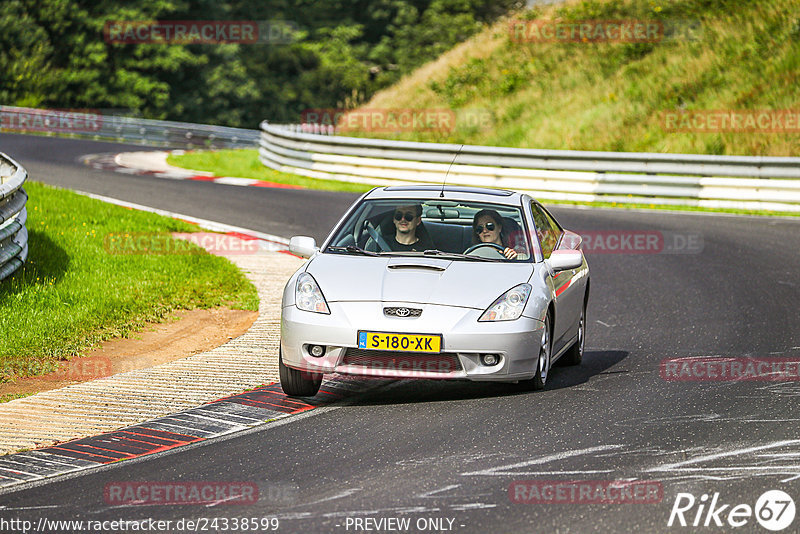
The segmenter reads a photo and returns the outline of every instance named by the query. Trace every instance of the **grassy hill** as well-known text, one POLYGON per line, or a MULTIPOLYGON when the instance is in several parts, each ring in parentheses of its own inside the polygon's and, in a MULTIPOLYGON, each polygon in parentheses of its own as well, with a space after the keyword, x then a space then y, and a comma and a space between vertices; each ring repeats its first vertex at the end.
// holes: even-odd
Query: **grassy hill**
POLYGON ((800 110, 800 0, 595 0, 542 7, 514 14, 514 21, 602 21, 625 20, 657 21, 678 32, 654 42, 544 42, 513 38, 513 21, 503 20, 421 68, 388 89, 376 94, 362 109, 389 108, 448 108, 456 112, 456 128, 448 132, 356 133, 362 135, 400 139, 533 148, 786 156, 800 154, 800 124, 791 132, 738 131, 676 132, 666 130, 664 112, 719 110, 800 110))

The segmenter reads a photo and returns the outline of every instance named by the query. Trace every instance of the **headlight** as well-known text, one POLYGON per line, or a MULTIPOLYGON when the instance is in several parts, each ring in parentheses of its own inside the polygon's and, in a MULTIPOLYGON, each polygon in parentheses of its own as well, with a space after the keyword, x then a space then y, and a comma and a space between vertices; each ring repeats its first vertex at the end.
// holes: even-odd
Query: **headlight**
POLYGON ((532 288, 531 284, 523 283, 511 289, 506 292, 493 302, 491 306, 487 308, 478 320, 479 322, 492 321, 505 321, 518 319, 521 315, 524 309, 532 288))
POLYGON ((295 301, 298 308, 302 310, 318 313, 330 314, 327 303, 321 291, 314 278, 306 272, 299 274, 297 279, 295 301))

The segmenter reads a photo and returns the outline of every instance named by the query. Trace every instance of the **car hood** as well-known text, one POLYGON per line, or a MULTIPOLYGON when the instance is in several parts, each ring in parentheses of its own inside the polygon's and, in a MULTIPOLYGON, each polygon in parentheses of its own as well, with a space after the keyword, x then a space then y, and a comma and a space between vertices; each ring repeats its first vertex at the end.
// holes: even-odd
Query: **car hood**
POLYGON ((528 263, 458 261, 428 257, 373 257, 319 254, 309 263, 306 270, 315 278, 328 302, 363 301, 425 303, 484 309, 507 290, 530 279, 535 265, 528 263))

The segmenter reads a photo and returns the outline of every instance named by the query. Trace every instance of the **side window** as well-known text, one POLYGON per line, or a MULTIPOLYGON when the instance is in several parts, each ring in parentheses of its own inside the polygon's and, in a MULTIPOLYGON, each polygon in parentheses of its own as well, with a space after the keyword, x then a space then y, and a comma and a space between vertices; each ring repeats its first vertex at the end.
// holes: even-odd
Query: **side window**
POLYGON ((541 207, 535 203, 531 203, 531 211, 536 227, 536 232, 540 242, 544 259, 549 258, 558 241, 560 231, 557 225, 541 207))
POLYGON ((546 210, 542 209, 547 220, 550 226, 554 233, 555 237, 555 244, 557 245, 559 240, 562 236, 563 230, 560 226, 546 210))

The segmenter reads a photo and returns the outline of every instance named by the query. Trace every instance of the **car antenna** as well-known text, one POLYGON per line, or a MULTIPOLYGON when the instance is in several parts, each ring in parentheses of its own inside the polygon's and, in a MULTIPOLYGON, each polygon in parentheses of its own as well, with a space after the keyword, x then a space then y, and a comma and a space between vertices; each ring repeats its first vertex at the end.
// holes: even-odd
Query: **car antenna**
POLYGON ((461 144, 452 161, 447 170, 446 175, 443 181, 442 188, 440 194, 440 198, 444 198, 444 189, 447 177, 448 177, 451 168, 455 161, 457 157, 460 153, 463 148, 464 144, 461 144))

